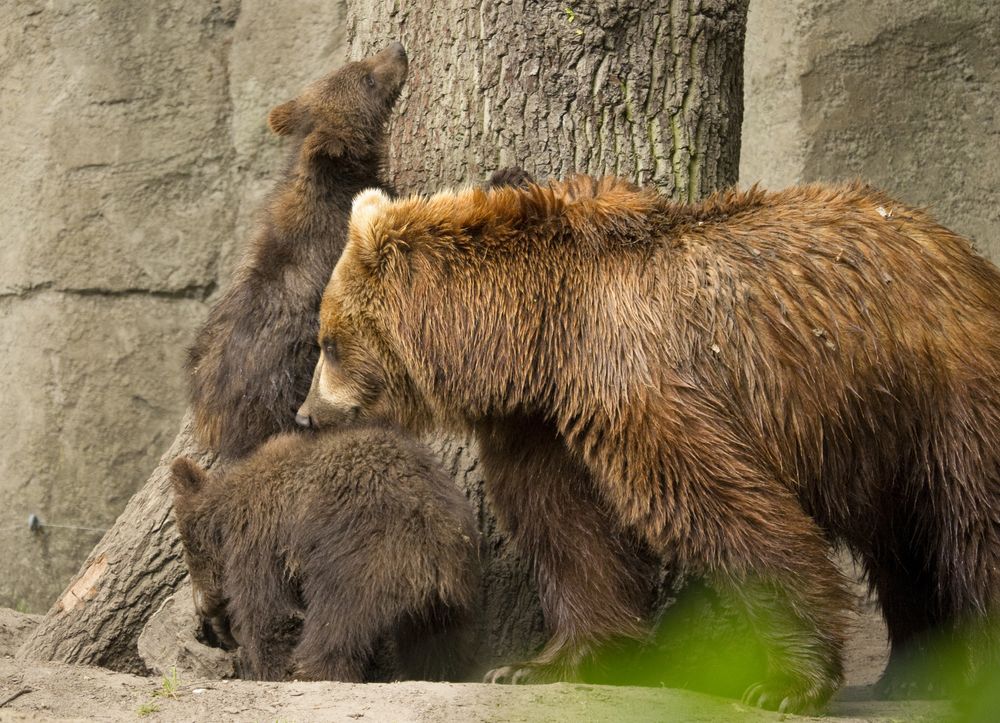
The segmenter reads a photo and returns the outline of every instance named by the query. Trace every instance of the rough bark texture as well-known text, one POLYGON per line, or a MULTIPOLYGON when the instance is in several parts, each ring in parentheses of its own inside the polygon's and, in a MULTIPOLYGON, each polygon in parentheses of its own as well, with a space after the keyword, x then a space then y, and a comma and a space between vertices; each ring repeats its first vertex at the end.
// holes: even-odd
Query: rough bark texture
POLYGON ((516 164, 541 178, 577 172, 620 175, 684 199, 696 199, 718 186, 736 183, 739 163, 739 135, 742 118, 742 54, 747 0, 698 0, 599 2, 578 7, 570 3, 454 0, 406 4, 388 0, 349 1, 351 57, 365 56, 388 38, 399 38, 411 52, 411 69, 392 136, 393 179, 401 191, 436 188, 475 180, 493 169, 516 164))
MULTIPOLYGON (((499 166, 520 165, 540 179, 577 172, 620 175, 657 186, 681 199, 692 199, 737 179, 742 101, 742 47, 747 0, 675 0, 671 2, 598 3, 585 10, 555 3, 465 2, 418 3, 406 8, 385 0, 349 3, 351 57, 361 57, 381 47, 389 39, 400 39, 411 53, 410 75, 391 135, 391 179, 403 193, 479 181, 499 166)), ((127 672, 145 669, 135 647, 142 626, 183 578, 178 539, 171 521, 166 463, 179 454, 198 455, 186 421, 173 446, 19 654, 24 658, 98 664, 127 672)), ((545 637, 535 592, 525 565, 509 549, 486 508, 474 446, 465 440, 437 439, 433 444, 480 511, 485 568, 483 665, 525 654, 545 637)))

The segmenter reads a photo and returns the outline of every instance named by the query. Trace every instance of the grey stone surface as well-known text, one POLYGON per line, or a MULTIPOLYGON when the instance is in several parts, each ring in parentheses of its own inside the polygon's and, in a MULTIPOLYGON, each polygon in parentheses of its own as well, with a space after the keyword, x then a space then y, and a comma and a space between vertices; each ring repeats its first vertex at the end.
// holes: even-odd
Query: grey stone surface
POLYGON ((284 162, 283 144, 266 131, 267 110, 294 95, 305 83, 340 64, 344 56, 343 3, 325 0, 279 3, 269 0, 166 0, 156 3, 110 0, 86 3, 19 0, 0 4, 0 192, 0 396, 5 402, 0 424, 0 604, 42 612, 55 599, 99 537, 99 533, 51 527, 39 535, 28 532, 25 519, 32 511, 51 524, 108 528, 176 434, 184 407, 183 353, 214 294, 229 275, 260 202, 284 162))
POLYGON ((0 656, 12 656, 21 644, 40 622, 42 616, 23 613, 10 609, 0 607, 0 656))
POLYGON ((52 526, 32 534, 25 525, 29 513, 37 513, 46 524, 107 528, 174 436, 184 402, 177 377, 192 324, 203 312, 200 300, 134 294, 87 294, 40 291, 0 300, 0 382, 6 413, 0 416, 0 438, 4 442, 0 460, 0 536, 0 604, 43 611, 76 572, 86 554, 100 538, 100 533, 52 526))
POLYGON ((1000 32, 1000 3, 966 0, 753 0, 750 7, 746 52, 746 92, 741 183, 759 181, 776 188, 801 181, 861 178, 888 190, 905 202, 927 207, 946 225, 971 238, 993 261, 1000 261, 1000 32))

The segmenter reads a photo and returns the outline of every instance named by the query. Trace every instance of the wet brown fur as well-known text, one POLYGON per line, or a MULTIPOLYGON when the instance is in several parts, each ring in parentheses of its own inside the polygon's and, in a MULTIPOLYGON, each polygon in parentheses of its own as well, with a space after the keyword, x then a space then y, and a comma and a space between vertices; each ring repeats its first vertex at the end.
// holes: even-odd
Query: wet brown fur
POLYGON ((306 403, 319 424, 366 416, 386 416, 418 430, 445 424, 477 432, 491 502, 521 549, 534 560, 552 640, 536 659, 493 672, 492 680, 542 680, 570 677, 604 641, 643 635, 640 554, 629 538, 740 598, 770 650, 767 675, 746 697, 763 706, 800 710, 821 705, 840 684, 848 594, 830 555, 830 542, 843 541, 860 558, 886 615, 893 651, 888 678, 908 649, 920 647, 926 634, 983 622, 996 605, 1000 566, 1000 274, 960 237, 880 192, 860 185, 798 187, 779 192, 727 191, 687 206, 621 181, 583 178, 522 189, 470 190, 391 202, 371 196, 356 200, 347 246, 326 290, 321 311, 319 377, 306 403))
POLYGON ((471 506, 424 445, 387 428, 369 426, 311 435, 279 435, 249 457, 225 470, 207 473, 186 457, 173 463, 174 507, 199 612, 240 644, 245 677, 267 680, 300 679, 362 682, 371 678, 377 649, 387 640, 395 653, 393 678, 454 679, 462 677, 472 654, 472 614, 478 594, 477 532, 471 506))
POLYGON ((268 200, 257 232, 228 289, 214 306, 189 352, 187 367, 197 439, 225 459, 241 458, 273 434, 295 429, 295 410, 306 395, 318 354, 316 346, 317 314, 323 289, 345 243, 346 227, 352 197, 362 189, 382 185, 379 175, 385 163, 385 126, 407 74, 407 59, 398 42, 379 54, 344 67, 308 87, 300 97, 272 109, 268 120, 272 131, 295 139, 289 165, 268 200))

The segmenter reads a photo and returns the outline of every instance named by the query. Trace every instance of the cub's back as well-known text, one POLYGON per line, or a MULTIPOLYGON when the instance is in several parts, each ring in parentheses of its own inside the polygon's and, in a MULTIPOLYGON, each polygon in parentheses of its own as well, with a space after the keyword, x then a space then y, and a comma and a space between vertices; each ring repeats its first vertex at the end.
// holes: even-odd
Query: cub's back
POLYGON ((412 436, 390 427, 366 425, 337 430, 326 430, 313 434, 281 435, 269 441, 249 459, 233 470, 234 483, 240 488, 232 491, 247 500, 247 504, 268 508, 274 516, 282 515, 284 522, 276 521, 301 538, 307 529, 318 535, 327 535, 336 529, 357 532, 364 527, 366 536, 397 535, 411 529, 421 532, 434 529, 461 530, 462 534, 475 535, 475 525, 470 504, 428 447, 412 436))

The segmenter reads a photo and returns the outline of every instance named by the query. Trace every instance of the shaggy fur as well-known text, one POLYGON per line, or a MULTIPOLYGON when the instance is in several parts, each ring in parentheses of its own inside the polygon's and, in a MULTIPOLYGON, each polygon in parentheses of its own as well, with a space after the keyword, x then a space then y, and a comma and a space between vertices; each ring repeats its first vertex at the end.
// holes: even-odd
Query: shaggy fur
POLYGON ((318 354, 316 346, 317 314, 322 292, 344 244, 351 198, 363 188, 377 186, 385 158, 385 126, 407 74, 407 58, 403 47, 396 42, 377 55, 350 64, 309 86, 301 96, 271 110, 268 123, 274 132, 295 139, 290 163, 264 210, 261 226, 226 292, 213 307, 189 354, 187 367, 198 440, 226 460, 244 456, 273 434, 295 429, 295 410, 304 398, 318 354))
POLYGON ((478 593, 477 531, 471 506, 424 445, 387 428, 362 427, 311 435, 280 435, 226 471, 208 474, 187 457, 173 462, 174 508, 199 613, 213 623, 221 638, 238 642, 247 677, 264 680, 301 679, 361 682, 371 678, 376 651, 387 641, 395 652, 395 677, 425 679, 454 679, 463 675, 471 653, 471 617, 478 593))
POLYGON ((391 202, 375 190, 355 199, 348 245, 324 295, 319 333, 323 350, 306 409, 320 425, 348 418, 383 416, 419 430, 440 424, 471 428, 479 437, 490 500, 522 550, 535 561, 552 640, 536 659, 493 672, 491 680, 545 680, 572 676, 599 645, 620 636, 641 637, 638 554, 621 542, 623 533, 740 599, 770 650, 767 674, 745 697, 760 705, 800 710, 821 705, 841 683, 847 593, 830 555, 830 541, 846 542, 863 563, 886 616, 893 652, 885 680, 892 680, 908 650, 920 648, 929 633, 983 622, 996 605, 1000 564, 1000 274, 960 237, 876 190, 856 185, 723 192, 697 205, 683 205, 617 180, 582 178, 523 189, 470 190, 391 202))

